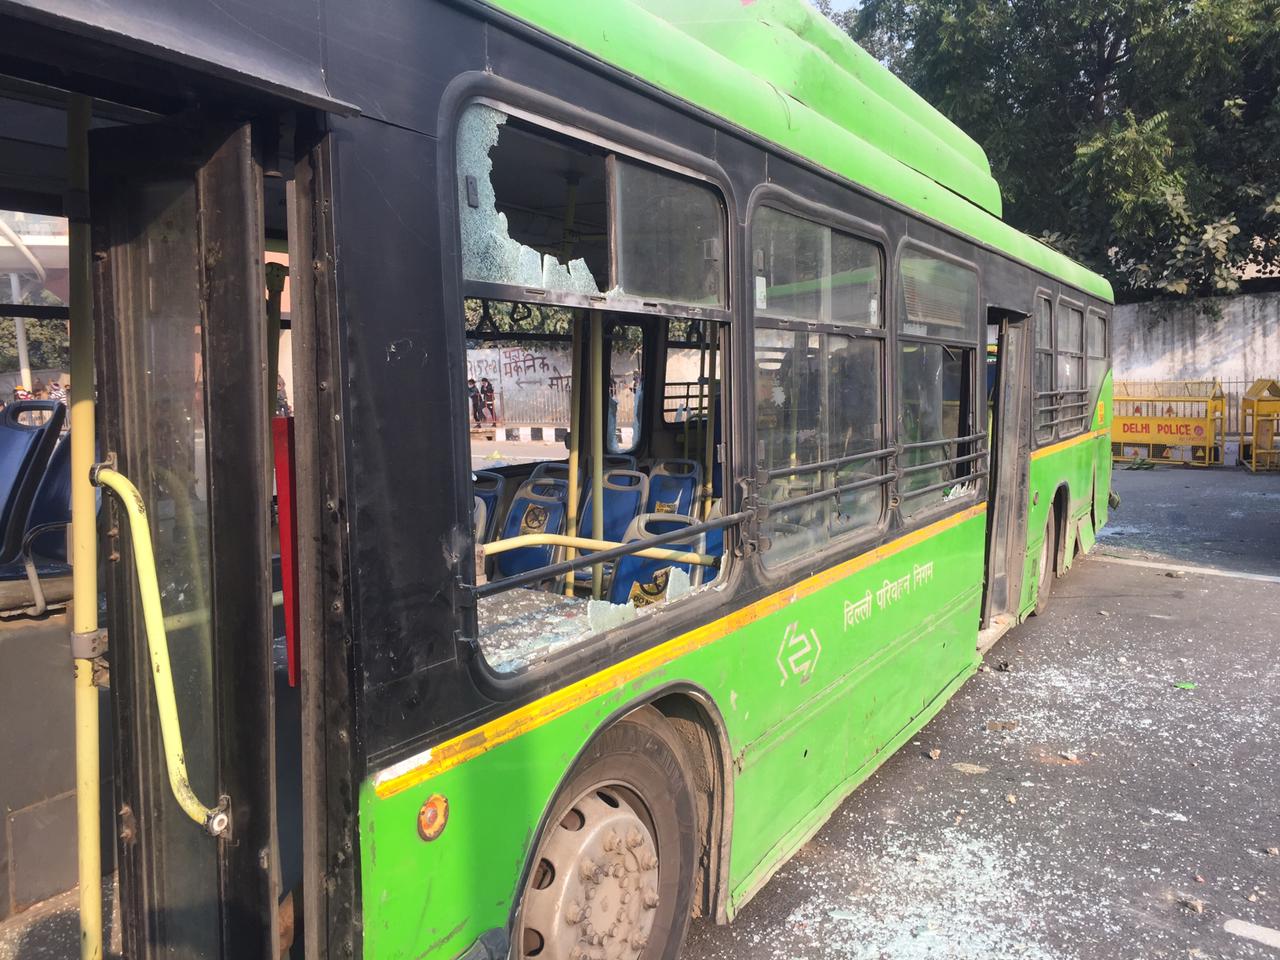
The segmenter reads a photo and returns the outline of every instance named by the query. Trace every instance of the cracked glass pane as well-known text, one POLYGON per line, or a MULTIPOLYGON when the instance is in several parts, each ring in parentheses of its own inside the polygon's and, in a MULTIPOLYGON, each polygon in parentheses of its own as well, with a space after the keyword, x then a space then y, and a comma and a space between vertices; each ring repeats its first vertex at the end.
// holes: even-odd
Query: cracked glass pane
POLYGON ((457 143, 460 226, 465 279, 586 295, 600 295, 607 280, 606 204, 603 154, 531 127, 490 106, 474 104, 465 109, 459 126, 457 143))

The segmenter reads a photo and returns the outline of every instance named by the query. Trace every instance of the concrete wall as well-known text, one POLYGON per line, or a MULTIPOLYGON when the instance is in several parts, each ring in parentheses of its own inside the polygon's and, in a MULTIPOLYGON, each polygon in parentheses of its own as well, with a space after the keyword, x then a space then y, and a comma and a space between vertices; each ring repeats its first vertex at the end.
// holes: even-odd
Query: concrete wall
POLYGON ((1260 377, 1280 378, 1280 291, 1188 302, 1157 302, 1118 306, 1114 312, 1112 339, 1114 377, 1119 380, 1194 380, 1216 378, 1222 381, 1251 381, 1260 377))

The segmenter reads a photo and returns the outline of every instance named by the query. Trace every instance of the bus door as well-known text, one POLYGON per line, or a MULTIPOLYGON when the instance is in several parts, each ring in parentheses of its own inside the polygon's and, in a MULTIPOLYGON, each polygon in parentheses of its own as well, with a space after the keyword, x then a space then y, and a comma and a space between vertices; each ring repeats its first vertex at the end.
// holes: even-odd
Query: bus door
POLYGON ((1026 546, 1026 522, 1030 433, 1029 352, 1025 315, 992 308, 988 316, 987 395, 991 459, 986 576, 982 626, 1011 626, 1016 618, 1026 546))
POLYGON ((226 815, 213 823, 198 823, 172 791, 157 698, 126 514, 112 497, 103 535, 115 750, 116 806, 124 953, 134 959, 274 956, 278 871, 274 828, 268 434, 263 254, 262 174, 250 125, 188 117, 182 122, 94 130, 90 140, 95 314, 98 332, 99 441, 103 457, 138 488, 149 523, 186 770, 198 802, 226 815))

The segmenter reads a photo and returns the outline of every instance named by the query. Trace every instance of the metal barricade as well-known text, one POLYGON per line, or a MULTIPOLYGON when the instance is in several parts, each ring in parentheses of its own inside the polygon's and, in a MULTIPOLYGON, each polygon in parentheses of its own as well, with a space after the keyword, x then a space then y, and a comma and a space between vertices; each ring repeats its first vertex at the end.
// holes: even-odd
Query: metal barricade
POLYGON ((1218 380, 1203 381, 1116 381, 1113 395, 1112 446, 1113 459, 1121 462, 1134 460, 1207 466, 1221 464, 1226 412, 1225 395, 1218 380))
POLYGON ((1280 383, 1273 379, 1262 378, 1255 381, 1242 397, 1240 407, 1240 427, 1241 431, 1240 462, 1253 472, 1280 470, 1280 447, 1276 446, 1280 434, 1280 383))

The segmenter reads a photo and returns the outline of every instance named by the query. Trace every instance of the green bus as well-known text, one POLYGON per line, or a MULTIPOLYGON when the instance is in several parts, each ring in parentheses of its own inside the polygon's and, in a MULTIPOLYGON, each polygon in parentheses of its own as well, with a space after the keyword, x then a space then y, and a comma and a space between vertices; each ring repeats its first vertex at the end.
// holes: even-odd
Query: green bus
MULTIPOLYGON (((852 792, 941 709, 1002 633, 1046 606, 1051 581, 1094 544, 1110 495, 1109 283, 1002 221, 1000 194, 982 150, 801 0, 377 0, 284 0, 268 13, 250 5, 122 0, 111 15, 14 0, 0 14, 7 59, 0 100, 68 125, 69 176, 0 139, 0 200, 71 217, 72 421, 76 595, 73 651, 85 704, 109 680, 115 845, 126 956, 657 960, 678 956, 691 917, 728 922, 852 792), (106 638, 97 621, 97 555, 103 558, 106 638), (94 538, 92 481, 107 487, 94 538)), ((96 743, 81 712, 81 877, 95 877, 96 743)), ((82 883, 83 956, 96 956, 95 883, 82 883)))

